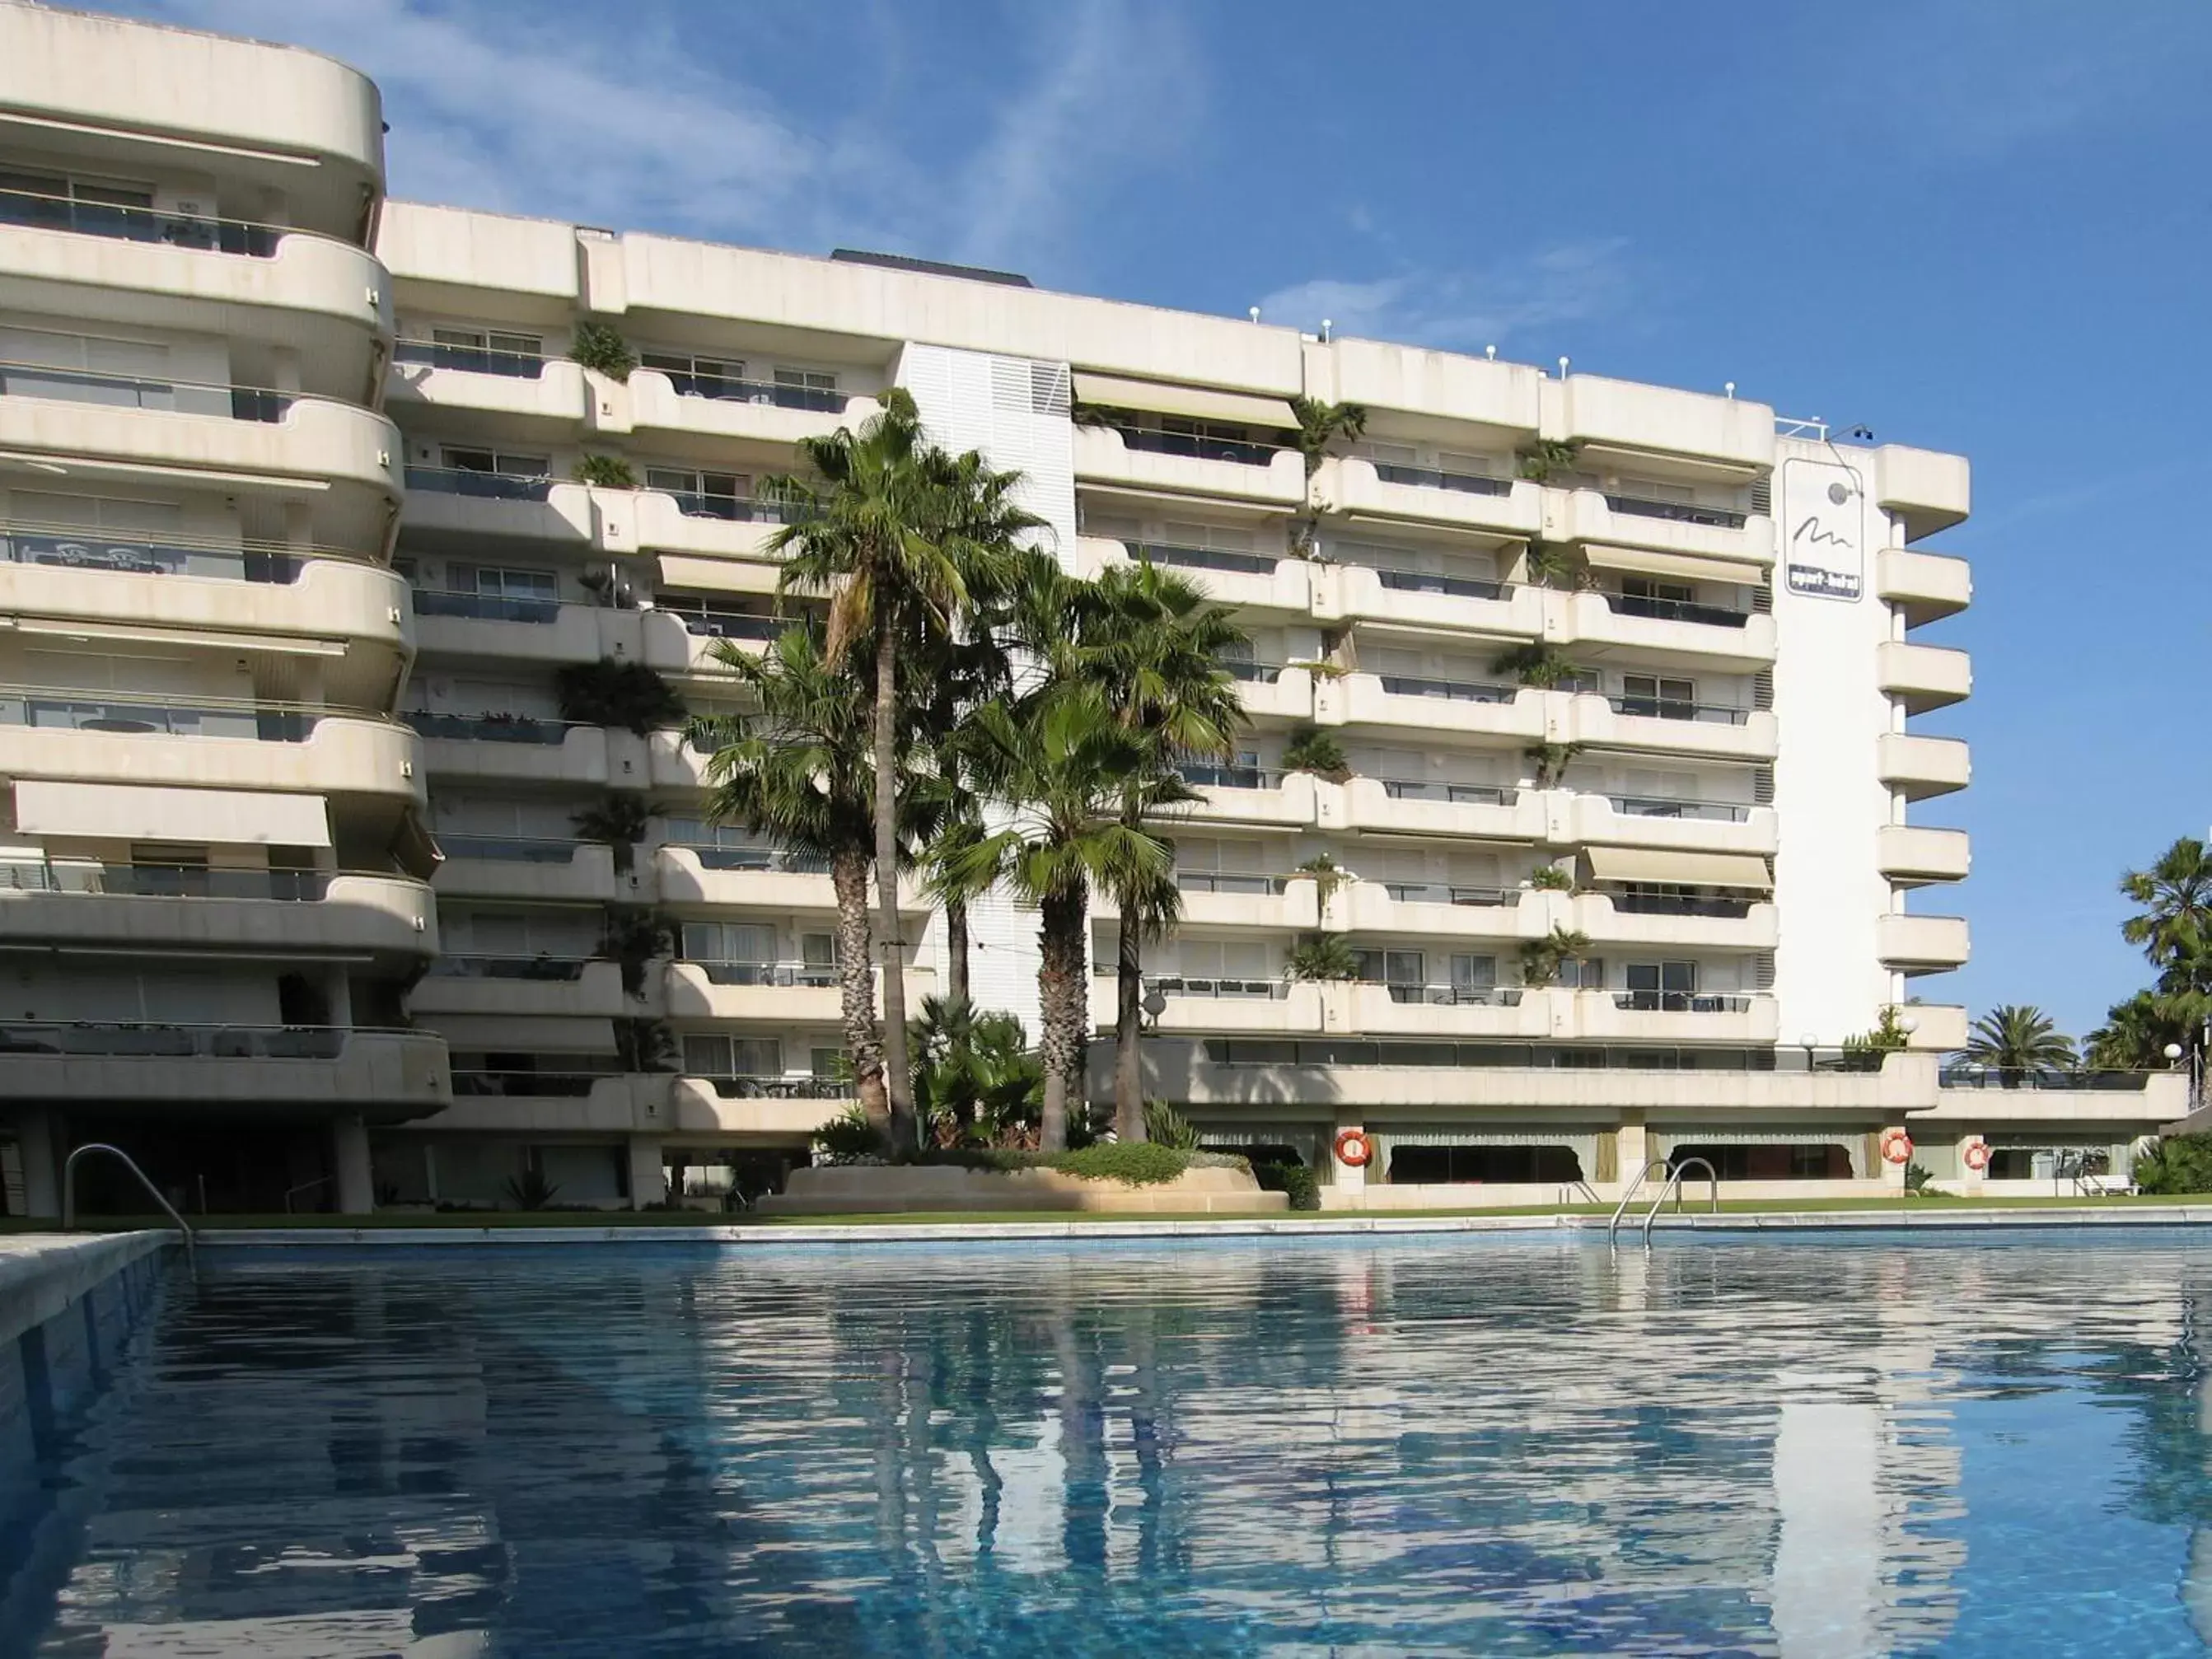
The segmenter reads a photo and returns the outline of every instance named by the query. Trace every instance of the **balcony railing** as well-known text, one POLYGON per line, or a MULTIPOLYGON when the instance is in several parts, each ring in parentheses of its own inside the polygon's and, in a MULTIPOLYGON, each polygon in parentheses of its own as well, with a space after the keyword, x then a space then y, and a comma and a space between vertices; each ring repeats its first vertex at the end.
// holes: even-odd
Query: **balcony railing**
POLYGON ((452 1074, 453 1093, 457 1097, 580 1097, 588 1096, 601 1078, 619 1074, 601 1073, 568 1073, 487 1069, 455 1069, 452 1074))
POLYGON ((1747 1012, 1753 1006, 1754 999, 1749 995, 1653 990, 1631 990, 1613 993, 1613 1006, 1624 1011, 1711 1013, 1747 1012))
POLYGON ((1368 981, 1363 982, 1384 984, 1394 1004, 1407 1005, 1518 1007, 1523 998, 1523 988, 1368 981))
POLYGON ((374 720, 383 717, 360 712, 274 703, 250 703, 222 699, 176 701, 134 694, 100 693, 75 689, 0 687, 0 725, 131 734, 158 734, 291 743, 306 742, 320 720, 331 717, 374 720))
POLYGON ((537 502, 547 501, 554 480, 550 476, 513 474, 469 468, 411 466, 405 468, 405 483, 408 489, 480 499, 537 502))
POLYGON ((1230 574, 1272 574, 1279 561, 1277 556, 1228 550, 1190 547, 1174 544, 1141 543, 1129 544, 1133 556, 1147 559, 1154 564, 1213 570, 1230 574))
POLYGON ((0 1021, 0 1054, 77 1055, 170 1060, 179 1058, 321 1060, 336 1059, 352 1034, 375 1034, 376 1028, 173 1024, 149 1022, 61 1022, 0 1021))
POLYGON ((560 982, 580 981, 590 958, 580 957, 556 957, 543 953, 526 956, 466 954, 446 954, 435 958, 429 971, 432 977, 560 982))
POLYGON ((1730 608, 1662 598, 1609 592, 1603 595, 1608 608, 1617 614, 1661 620, 1742 629, 1747 625, 1749 613, 1730 608))
POLYGON ((1661 501, 1622 495, 1607 494, 1605 498, 1608 509, 1626 515, 1652 518, 1713 527, 1742 529, 1747 522, 1747 515, 1741 512, 1678 501, 1661 501))
POLYGON ((398 362, 424 364, 438 369, 531 380, 541 378, 547 360, 542 351, 523 351, 428 341, 404 339, 395 342, 394 360, 398 362))
POLYGON ((1879 1065, 1847 1064, 1840 1051, 1815 1049, 1809 1058, 1803 1048, 1686 1047, 1651 1044, 1555 1046, 1504 1042, 1396 1042, 1335 1038, 1291 1041, 1243 1039, 1211 1039, 1204 1045, 1209 1062, 1233 1066, 1428 1068, 1761 1073, 1879 1070, 1879 1065))
POLYGON ((560 720, 495 713, 472 715, 410 710, 399 718, 425 738, 557 746, 564 743, 571 725, 560 720))
POLYGON ((1479 885, 1464 885, 1425 882, 1385 882, 1381 884, 1390 898, 1396 902, 1442 904, 1462 907, 1511 907, 1518 905, 1522 890, 1479 885))
POLYGON ((835 965, 803 963, 720 960, 685 958, 702 969, 709 981, 717 985, 787 988, 832 988, 839 983, 839 970, 835 965))
POLYGON ((1388 695, 1499 704, 1515 700, 1515 688, 1492 684, 1427 678, 1385 675, 1379 677, 1382 690, 1388 695))
POLYGON ((194 214, 186 216, 157 210, 149 206, 88 201, 69 197, 12 189, 0 189, 0 224, 260 258, 272 257, 283 236, 305 234, 282 227, 194 214))
POLYGON ((44 365, 0 362, 0 395, 127 408, 223 416, 241 421, 270 424, 281 421, 301 394, 268 388, 113 374, 44 365))
POLYGON ((678 395, 826 413, 842 413, 851 401, 852 394, 837 390, 738 379, 656 368, 647 363, 642 372, 664 374, 678 395))
POLYGON ((1751 810, 1745 805, 1658 797, 1611 795, 1607 797, 1615 812, 1628 816, 1723 822, 1745 822, 1751 810))
POLYGON ((853 1080, 831 1077, 744 1074, 707 1075, 702 1079, 710 1084, 718 1097, 726 1098, 806 1100, 840 1100, 852 1097, 858 1092, 853 1080))
POLYGON ((1228 789, 1272 789, 1280 787, 1285 774, 1258 768, 1194 763, 1185 763, 1176 769, 1185 781, 1194 787, 1228 789))
POLYGON ((1492 580, 1377 568, 1376 574, 1380 585, 1388 589, 1495 601, 1507 597, 1511 585, 1492 580))
MULTIPOLYGON (((1222 1000, 1279 1000, 1288 997, 1289 983, 1280 979, 1245 979, 1175 976, 1149 978, 1146 982, 1146 991, 1157 991, 1165 996, 1222 1000)), ((1115 970, 1112 963, 1102 962, 1093 967, 1099 977, 1111 976, 1115 970)))
POLYGON ((1614 713, 1627 716, 1668 720, 1746 726, 1751 711, 1737 707, 1710 704, 1660 696, 1620 695, 1607 698, 1614 713))
POLYGON ((785 629, 796 624, 792 618, 731 611, 684 611, 663 604, 659 608, 680 618, 688 634, 702 637, 767 641, 779 640, 785 629))
POLYGON ((1511 480, 1487 476, 1376 461, 1373 465, 1378 478, 1383 483, 1492 496, 1502 496, 1510 494, 1511 480))
POLYGON ((706 870, 805 874, 827 874, 831 867, 827 856, 763 846, 738 846, 672 842, 664 845, 689 850, 706 870))
POLYGON ((280 543, 246 538, 223 538, 172 532, 160 536, 18 520, 0 524, 0 562, 131 574, 176 574, 282 585, 297 580, 308 561, 335 561, 357 564, 379 562, 359 551, 321 544, 280 543))
POLYGON ((1188 458, 1261 467, 1269 466, 1281 448, 1273 444, 1207 435, 1164 431, 1133 426, 1115 426, 1127 449, 1188 458))
POLYGON ((1742 919, 1747 916, 1752 901, 1747 898, 1702 896, 1611 892, 1607 895, 1616 913, 1742 919))
POLYGON ((577 851, 585 845, 601 845, 570 839, 507 836, 437 831, 436 838, 441 848, 452 859, 562 866, 573 862, 577 851))
POLYGON ((326 872, 307 870, 264 869, 210 869, 204 866, 15 860, 0 862, 0 890, 87 895, 260 900, 299 902, 319 901, 326 896, 330 877, 326 872))
POLYGON ((2058 1071, 2051 1070, 2003 1070, 1973 1060, 1954 1060, 1946 1062, 1939 1075, 1943 1088, 1973 1089, 2017 1089, 2052 1091, 2142 1091, 2148 1089, 2151 1077, 2170 1073, 2102 1070, 2058 1071))
POLYGON ((412 589, 412 608, 418 616, 452 617, 550 626, 558 621, 561 605, 558 600, 432 589, 412 589))
POLYGON ((1444 802, 1455 805, 1512 806, 1517 803, 1519 791, 1513 787, 1380 779, 1388 799, 1444 802))
POLYGON ((669 496, 683 516, 714 519, 725 521, 790 525, 805 522, 811 511, 803 503, 692 491, 654 489, 648 484, 647 490, 669 496))
POLYGON ((1223 659, 1218 660, 1220 668, 1231 678, 1243 683, 1271 684, 1278 683, 1285 665, 1245 659, 1223 659))
POLYGON ((1288 877, 1275 874, 1177 870, 1175 876, 1178 888, 1182 891, 1259 896, 1280 895, 1286 890, 1288 877))

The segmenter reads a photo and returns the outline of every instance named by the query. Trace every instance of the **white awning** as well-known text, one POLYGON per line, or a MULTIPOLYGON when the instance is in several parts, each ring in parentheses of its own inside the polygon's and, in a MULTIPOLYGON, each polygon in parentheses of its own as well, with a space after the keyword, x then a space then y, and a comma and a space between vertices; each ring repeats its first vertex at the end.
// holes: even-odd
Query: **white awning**
POLYGON ((1765 892, 1771 890, 1771 879, 1765 860, 1759 856, 1665 849, 1593 847, 1586 853, 1594 880, 1735 888, 1765 892))
POLYGON ((1759 563, 1716 557, 1627 549, 1601 544, 1588 544, 1583 550, 1588 562, 1594 568, 1758 586, 1766 580, 1766 568, 1759 563))
POLYGON ((23 780, 14 784, 16 823, 21 832, 43 836, 170 842, 325 848, 332 845, 325 800, 316 795, 213 789, 23 780))
POLYGON ((1298 423, 1286 399, 1188 386, 1170 386, 1079 372, 1073 375, 1073 397, 1077 402, 1097 406, 1231 422, 1275 428, 1295 429, 1298 423))

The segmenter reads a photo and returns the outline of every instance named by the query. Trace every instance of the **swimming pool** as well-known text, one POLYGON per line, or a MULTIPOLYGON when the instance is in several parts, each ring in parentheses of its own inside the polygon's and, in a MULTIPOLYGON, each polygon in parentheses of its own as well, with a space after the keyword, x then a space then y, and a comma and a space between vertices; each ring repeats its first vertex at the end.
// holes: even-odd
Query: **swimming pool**
POLYGON ((38 1468, 7 1480, 0 1654, 452 1656, 1747 1653, 1815 1659, 1870 1653, 2162 1655, 2199 1651, 2212 1622, 2212 1415, 2198 1359, 2212 1242, 2150 1231, 1927 1239, 1668 1239, 1649 1255, 1571 1236, 766 1250, 683 1246, 210 1252, 197 1285, 177 1275, 83 1401, 50 1425, 38 1468))

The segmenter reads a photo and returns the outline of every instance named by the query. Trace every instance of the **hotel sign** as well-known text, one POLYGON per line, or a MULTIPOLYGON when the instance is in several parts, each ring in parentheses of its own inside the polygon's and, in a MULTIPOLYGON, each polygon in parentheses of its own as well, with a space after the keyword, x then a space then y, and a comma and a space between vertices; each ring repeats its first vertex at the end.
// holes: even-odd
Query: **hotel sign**
POLYGON ((1851 469, 1795 459, 1785 464, 1784 492, 1785 543, 1783 556, 1788 591, 1813 597, 1852 602, 1861 599, 1863 588, 1865 499, 1861 482, 1851 469))

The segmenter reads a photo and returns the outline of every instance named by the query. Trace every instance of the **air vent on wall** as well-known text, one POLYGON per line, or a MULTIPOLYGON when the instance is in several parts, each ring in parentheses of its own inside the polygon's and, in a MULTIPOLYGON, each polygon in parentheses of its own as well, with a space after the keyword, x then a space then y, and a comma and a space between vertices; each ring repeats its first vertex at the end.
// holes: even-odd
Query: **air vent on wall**
POLYGON ((1753 770, 1754 802, 1759 805, 1771 805, 1774 798, 1774 775, 1771 767, 1760 767, 1753 770))
POLYGON ((1770 614, 1772 609, 1773 592, 1771 584, 1762 582, 1753 589, 1753 610, 1755 614, 1770 614))
POLYGON ((1771 515, 1772 510, 1771 477, 1762 477, 1753 481, 1750 488, 1751 512, 1755 514, 1771 515))
POLYGON ((1754 706, 1757 709, 1768 710, 1773 708, 1774 689, 1772 671, 1762 671, 1754 675, 1754 706))
POLYGON ((1760 952, 1753 957, 1753 981, 1755 989, 1761 992, 1771 991, 1775 981, 1775 957, 1771 952, 1760 952))

